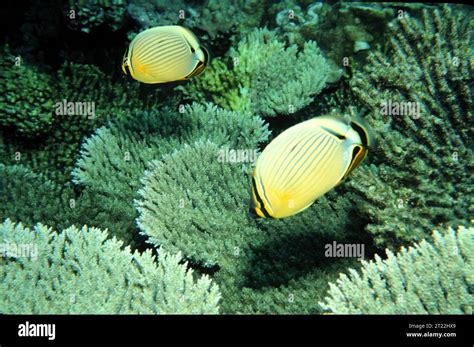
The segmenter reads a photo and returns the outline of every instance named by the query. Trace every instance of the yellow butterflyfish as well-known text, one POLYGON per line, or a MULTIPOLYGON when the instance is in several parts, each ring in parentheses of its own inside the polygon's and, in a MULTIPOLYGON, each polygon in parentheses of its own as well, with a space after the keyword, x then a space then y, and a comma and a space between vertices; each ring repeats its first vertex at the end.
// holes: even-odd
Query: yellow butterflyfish
POLYGON ((254 216, 264 218, 282 218, 291 216, 304 210, 314 203, 314 201, 336 186, 346 178, 350 172, 358 166, 367 155, 369 147, 373 141, 373 136, 365 123, 358 119, 350 119, 337 115, 329 115, 314 118, 291 127, 280 134, 267 145, 257 160, 252 179, 252 193, 250 212, 254 216))
POLYGON ((149 84, 164 83, 181 80, 185 80, 202 73, 209 62, 209 55, 206 49, 200 45, 198 40, 194 34, 188 29, 180 26, 161 26, 148 29, 138 34, 131 42, 124 56, 122 67, 123 72, 138 81, 149 84))

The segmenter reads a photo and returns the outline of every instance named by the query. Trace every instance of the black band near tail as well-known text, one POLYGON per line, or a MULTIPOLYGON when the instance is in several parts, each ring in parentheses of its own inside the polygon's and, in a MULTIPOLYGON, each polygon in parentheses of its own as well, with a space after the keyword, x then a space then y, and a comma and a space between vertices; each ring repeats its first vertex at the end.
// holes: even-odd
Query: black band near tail
POLYGON ((128 76, 132 76, 131 73, 130 67, 129 66, 127 61, 125 64, 124 62, 124 67, 126 71, 126 73, 128 76))
POLYGON ((362 143, 365 147, 368 147, 369 145, 369 136, 362 126, 353 121, 352 123, 351 121, 351 126, 358 134, 361 139, 362 143))
POLYGON ((262 199, 261 198, 258 191, 254 177, 252 177, 252 183, 255 195, 257 199, 260 204, 260 208, 265 217, 269 218, 273 218, 268 212, 266 209, 262 199))

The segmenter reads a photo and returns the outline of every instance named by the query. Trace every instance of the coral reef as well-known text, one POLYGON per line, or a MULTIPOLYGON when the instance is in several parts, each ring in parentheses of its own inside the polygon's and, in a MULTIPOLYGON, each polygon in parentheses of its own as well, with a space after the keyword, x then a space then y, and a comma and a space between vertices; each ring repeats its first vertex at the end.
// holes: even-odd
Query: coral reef
POLYGON ((268 0, 239 0, 229 1, 207 0, 199 11, 199 15, 196 17, 194 25, 197 28, 206 32, 211 40, 215 40, 230 32, 236 32, 242 34, 252 30, 261 24, 265 11, 268 0), (229 20, 230 17, 234 20, 229 20))
POLYGON ((20 165, 15 165, 7 166, 0 163, 0 195, 2 199, 0 206, 0 218, 2 221, 7 218, 17 221, 21 221, 28 226, 32 226, 40 221, 49 225, 57 226, 60 218, 64 218, 64 207, 67 203, 67 200, 61 201, 62 193, 59 187, 49 180, 45 179, 42 175, 34 173, 27 168, 20 165))
POLYGON ((71 29, 80 30, 87 33, 96 28, 102 25, 106 25, 113 30, 117 30, 121 28, 125 18, 127 4, 126 0, 69 0, 64 9, 66 23, 71 29))
POLYGON ((268 138, 269 131, 261 119, 247 112, 239 112, 227 111, 208 103, 204 104, 183 105, 175 109, 168 108, 148 112, 136 111, 114 121, 110 125, 98 129, 95 134, 83 144, 81 155, 72 174, 74 182, 86 188, 86 191, 94 196, 102 210, 111 216, 105 226, 121 234, 113 234, 128 243, 137 236, 135 224, 136 212, 133 207, 133 202, 140 185, 140 181, 148 162, 174 150, 184 143, 193 142, 201 138, 206 138, 220 145, 233 149, 253 150, 258 144, 268 138))
MULTIPOLYGON (((274 16, 274 18, 277 29, 286 40, 291 44, 295 44, 302 46, 306 40, 305 34, 314 33, 317 29, 320 22, 320 18, 321 10, 324 5, 322 2, 316 2, 307 6, 297 1, 287 0, 278 2, 272 5, 269 10, 270 16, 274 16)), ((314 34, 312 39, 315 39, 314 34)))
POLYGON ((0 163, 0 195, 2 199, 0 206, 0 217, 2 221, 7 218, 20 221, 24 221, 26 225, 30 226, 40 222, 55 226, 62 214, 63 210, 62 206, 67 203, 60 201, 61 193, 60 189, 52 182, 20 165, 16 165, 6 166, 0 163), (46 206, 47 210, 42 209, 46 206))
POLYGON ((315 96, 324 88, 332 73, 330 68, 315 42, 309 41, 300 52, 295 44, 286 48, 283 42, 279 41, 275 32, 265 29, 256 29, 245 36, 240 40, 237 47, 231 47, 225 58, 221 60, 217 59, 212 62, 205 74, 201 78, 193 80, 189 85, 180 88, 186 96, 196 100, 212 99, 215 103, 227 109, 252 111, 263 116, 270 116, 291 114, 310 104, 315 96))
POLYGON ((26 137, 36 137, 49 131, 53 122, 53 112, 54 102, 51 98, 55 93, 52 81, 52 77, 46 73, 41 72, 31 65, 26 65, 21 56, 13 56, 8 46, 4 46, 0 59, 0 88, 2 91, 0 98, 0 126, 11 128, 20 135, 26 137))
POLYGON ((161 252, 156 260, 150 251, 142 253, 132 253, 128 247, 122 249, 123 244, 114 238, 108 240, 106 231, 85 226, 80 229, 73 226, 58 233, 44 225, 38 224, 31 230, 7 220, 0 225, 0 234, 3 240, 0 273, 1 284, 0 297, 0 312, 4 314, 87 314, 149 314, 184 313, 189 314, 218 313, 218 302, 221 298, 218 288, 205 274, 194 280, 192 270, 188 269, 187 264, 181 264, 181 256, 161 252))
POLYGON ((141 29, 145 29, 160 25, 181 25, 193 29, 197 29, 203 33, 199 38, 205 42, 209 42, 221 44, 218 39, 228 35, 229 32, 245 32, 259 26, 265 11, 267 1, 253 0, 220 1, 216 0, 207 0, 202 3, 191 3, 180 0, 171 2, 162 0, 155 0, 151 1, 143 0, 130 0, 127 9, 130 17, 134 19, 141 29))
POLYGON ((347 186, 360 194, 360 206, 370 220, 367 229, 379 244, 396 247, 404 242, 424 239, 439 224, 464 224, 474 210, 471 173, 474 169, 473 142, 473 120, 472 116, 474 87, 472 81, 474 70, 474 57, 471 44, 472 22, 465 23, 459 14, 454 14, 447 5, 440 9, 424 10, 420 20, 406 16, 394 23, 387 55, 377 51, 370 54, 367 65, 363 70, 355 72, 350 84, 358 102, 369 110, 366 119, 380 139, 372 157, 373 165, 363 167, 355 173, 347 186), (393 106, 413 105, 407 112, 393 106))
POLYGON ((289 43, 303 47, 306 41, 311 40, 317 41, 325 55, 330 60, 337 66, 342 67, 348 64, 363 64, 365 56, 363 52, 372 48, 375 43, 384 43, 388 23, 396 16, 395 8, 404 8, 403 3, 398 6, 387 3, 382 5, 375 3, 345 2, 327 3, 286 0, 276 3, 270 7, 269 12, 275 23, 277 32, 289 43), (371 34, 377 33, 376 38, 371 34))
POLYGON ((184 1, 177 0, 172 2, 164 0, 155 0, 151 1, 143 0, 130 0, 127 6, 127 11, 130 17, 139 25, 141 29, 146 29, 152 27, 163 25, 182 25, 189 27, 191 23, 191 19, 194 14, 197 14, 195 8, 184 1))
MULTIPOLYGON (((120 223, 121 219, 112 222, 109 211, 104 211, 96 196, 88 192, 78 192, 70 183, 60 184, 47 178, 42 174, 36 173, 22 165, 5 165, 0 163, 0 195, 3 201, 0 207, 0 219, 4 220, 8 218, 14 222, 20 222, 27 227, 33 227, 40 222, 56 229, 64 229, 74 224, 79 225, 85 224, 109 229, 110 233, 119 237, 123 232, 120 228, 126 227, 130 223, 120 223)), ((130 241, 131 246, 135 245, 130 241)))
POLYGON ((301 0, 286 0, 277 2, 270 6, 268 11, 278 33, 289 43, 303 47, 306 41, 313 40, 317 41, 325 56, 337 66, 349 66, 346 64, 361 66, 365 63, 366 51, 373 49, 376 45, 385 43, 389 36, 389 24, 393 19, 408 13, 418 16, 423 9, 430 8, 429 4, 402 2, 385 3, 348 1, 322 2, 317 2, 301 0))
MULTIPOLYGON (((54 79, 47 78, 44 84, 35 85, 33 89, 27 84, 8 82, 12 86, 7 89, 5 102, 10 104, 5 106, 6 111, 17 116, 1 117, 5 119, 14 120, 15 128, 31 134, 35 132, 44 135, 32 142, 26 142, 4 131, 2 162, 9 164, 23 164, 38 172, 42 172, 50 178, 64 183, 70 180, 70 172, 79 153, 79 148, 84 136, 91 134, 95 129, 105 124, 110 120, 120 118, 132 110, 138 108, 146 110, 157 103, 158 92, 141 95, 138 86, 116 82, 112 82, 110 77, 106 75, 95 66, 71 63, 66 63, 61 67, 54 79), (81 113, 72 112, 58 112, 58 104, 65 103, 86 104, 81 113), (15 99, 24 95, 31 95, 25 101, 20 103, 15 99), (44 97, 44 105, 38 105, 40 99, 44 97), (35 90, 38 90, 39 97, 35 99, 35 90), (15 105, 7 99, 16 100, 15 105), (17 95, 14 99, 8 95, 17 95), (90 114, 85 111, 93 110, 90 114), (36 118, 30 116, 37 114, 36 118)), ((14 73, 15 65, 1 71, 9 74, 14 73)), ((22 77, 16 80, 23 81, 22 77)), ((32 83, 37 80, 32 78, 32 83)))
POLYGON ((387 259, 383 260, 376 255, 374 261, 363 261, 361 274, 352 269, 349 276, 342 274, 335 284, 331 282, 328 296, 321 305, 335 313, 348 314, 472 314, 472 297, 470 293, 473 283, 472 271, 474 264, 474 227, 467 228, 460 226, 456 232, 451 228, 442 233, 436 231, 432 234, 435 243, 431 244, 424 240, 409 249, 404 248, 396 255, 387 249, 387 259))
POLYGON ((319 312, 317 306, 309 304, 310 293, 323 296, 327 286, 327 280, 335 277, 337 271, 352 263, 350 259, 327 259, 324 254, 324 245, 336 239, 342 242, 352 240, 370 243, 362 234, 355 232, 361 228, 362 221, 357 218, 349 200, 343 196, 330 195, 321 199, 310 208, 299 215, 283 220, 255 221, 247 216, 251 168, 249 164, 228 162, 219 160, 219 146, 210 142, 199 142, 183 147, 159 161, 153 161, 146 172, 139 198, 136 203, 139 212, 138 225, 154 246, 181 253, 194 264, 203 265, 215 272, 214 276, 223 293, 222 312, 271 313, 279 305, 278 312, 309 313, 319 312))
POLYGON ((0 313, 254 313, 263 314, 380 313, 468 313, 472 280, 473 228, 469 225, 474 207, 471 173, 473 169, 473 10, 464 6, 399 3, 315 2, 310 0, 258 1, 70 0, 45 4, 26 2, 16 10, 1 48, 0 177, 0 313), (253 162, 271 138, 295 123, 332 112, 364 118, 378 139, 364 162, 348 178, 301 213, 285 219, 255 219, 248 216, 253 162), (118 75, 127 37, 156 25, 182 25, 191 29, 210 52, 211 62, 200 76, 170 84, 145 85, 118 75), (364 246, 361 263, 354 255, 330 256, 324 250, 333 243, 364 246), (36 259, 14 253, 38 246, 36 259), (447 226, 459 226, 457 233, 447 226))

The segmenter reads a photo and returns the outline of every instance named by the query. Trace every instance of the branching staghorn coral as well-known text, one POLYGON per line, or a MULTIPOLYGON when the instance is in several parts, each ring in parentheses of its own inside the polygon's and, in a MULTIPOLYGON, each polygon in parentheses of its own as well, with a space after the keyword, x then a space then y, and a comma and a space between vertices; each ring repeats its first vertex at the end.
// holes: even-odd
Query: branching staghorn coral
POLYGON ((229 313, 281 313, 285 312, 302 313, 316 313, 319 309, 308 301, 312 294, 323 296, 329 280, 334 279, 338 271, 343 271, 350 264, 357 265, 349 259, 329 259, 324 256, 324 245, 336 239, 341 242, 353 240, 370 243, 363 235, 354 235, 360 229, 362 221, 357 218, 349 199, 343 196, 330 195, 317 201, 311 208, 293 217, 281 220, 257 221, 248 217, 248 211, 251 166, 247 163, 227 162, 220 157, 220 147, 213 143, 200 141, 165 156, 159 161, 153 161, 146 172, 139 198, 136 203, 139 213, 138 224, 143 233, 153 245, 174 252, 180 252, 194 264, 203 265, 215 272, 214 276, 223 294, 222 311, 229 313))
POLYGON ((315 42, 311 41, 305 43, 303 50, 299 51, 296 45, 285 47, 284 43, 278 40, 275 32, 265 29, 256 29, 241 39, 236 48, 232 46, 224 59, 213 60, 204 74, 183 87, 179 87, 187 97, 198 100, 204 100, 209 97, 217 104, 227 109, 252 111, 263 116, 274 116, 280 114, 286 115, 295 112, 311 103, 313 99, 325 86, 331 73, 330 68, 315 42))
MULTIPOLYGON (((12 112, 19 115, 25 109, 36 108, 48 114, 51 119, 51 126, 41 125, 42 135, 29 142, 5 129, 0 136, 0 162, 7 165, 1 168, 1 178, 6 184, 0 188, 5 190, 4 198, 10 197, 1 208, 2 218, 11 218, 16 221, 21 221, 29 226, 42 222, 57 228, 64 228, 75 223, 92 225, 100 227, 108 227, 112 233, 120 237, 120 233, 126 233, 128 225, 133 224, 133 217, 125 225, 120 218, 114 220, 114 214, 104 212, 102 205, 106 204, 90 192, 80 192, 70 184, 70 173, 76 160, 79 156, 79 149, 84 137, 90 134, 98 127, 113 119, 118 120, 139 107, 145 110, 157 105, 155 97, 157 93, 149 95, 139 95, 139 88, 135 85, 127 85, 123 83, 114 83, 95 66, 67 63, 58 71, 55 79, 51 78, 51 88, 55 91, 49 96, 49 109, 41 108, 31 101, 11 104, 12 112), (87 110, 93 109, 93 113, 57 112, 59 104, 86 104, 92 107, 87 110)), ((29 115, 26 119, 16 120, 16 127, 26 128, 33 118, 29 115)), ((14 86, 14 95, 22 95, 29 91, 20 85, 14 86)), ((4 71, 16 69, 13 63, 4 71)))
POLYGON ((151 162, 144 181, 145 187, 140 192, 141 198, 138 202, 140 215, 139 226, 150 237, 150 241, 157 246, 163 246, 171 251, 185 250, 187 257, 206 266, 213 266, 218 264, 239 245, 238 239, 258 240, 259 236, 254 226, 246 220, 248 193, 247 180, 242 170, 249 167, 235 169, 228 163, 218 161, 219 147, 212 143, 201 142, 192 146, 186 145, 176 153, 164 157, 162 161, 151 162), (197 242, 197 238, 205 238, 208 242, 197 242), (229 238, 233 233, 237 239, 229 238), (213 230, 216 235, 209 234, 213 230))
POLYGON ((25 228, 21 223, 15 224, 8 219, 0 225, 0 236, 2 240, 2 254, 0 270, 1 287, 0 294, 0 312, 4 314, 175 314, 188 314, 217 313, 220 294, 217 286, 205 275, 194 280, 192 270, 188 269, 186 263, 182 264, 181 256, 160 251, 158 259, 153 256, 151 251, 131 253, 129 246, 122 249, 123 244, 114 238, 107 240, 107 232, 85 226, 80 229, 73 226, 58 233, 44 225, 38 224, 32 229, 25 228))
POLYGON ((74 182, 85 187, 87 192, 93 196, 102 210, 111 217, 104 224, 120 239, 129 242, 136 236, 135 220, 137 216, 133 204, 147 163, 154 159, 160 159, 162 155, 173 151, 184 143, 193 142, 201 138, 207 138, 222 146, 235 150, 253 151, 260 142, 267 140, 269 133, 267 126, 260 118, 247 112, 239 112, 227 111, 208 103, 203 105, 195 104, 184 106, 174 110, 169 108, 147 112, 138 111, 132 112, 123 118, 97 130, 95 134, 85 142, 81 151, 81 155, 72 174, 74 182))
POLYGON ((392 26, 388 52, 384 54, 378 51, 372 53, 365 68, 361 71, 356 71, 351 82, 352 89, 361 104, 369 109, 367 120, 379 138, 378 143, 371 158, 376 166, 365 166, 355 172, 347 186, 360 194, 360 206, 369 218, 367 229, 372 234, 379 245, 395 247, 405 242, 424 239, 439 224, 464 224, 474 210, 473 189, 471 174, 474 168, 473 143, 473 87, 474 57, 471 44, 472 22, 466 23, 460 14, 454 14, 447 5, 440 9, 424 11, 420 21, 406 15, 392 26), (401 114, 393 105, 405 107, 405 113, 401 114))
POLYGON ((466 228, 461 225, 456 232, 450 228, 442 233, 436 231, 432 234, 435 243, 431 244, 425 240, 408 249, 404 248, 396 255, 387 249, 387 259, 383 260, 376 255, 374 261, 363 261, 361 273, 350 269, 350 276, 342 274, 335 284, 331 283, 326 301, 320 303, 324 308, 340 314, 472 314, 472 295, 470 291, 474 282, 474 227, 466 228))
POLYGON ((39 174, 36 174, 27 168, 20 165, 15 165, 7 166, 0 163, 0 195, 2 199, 0 206, 0 218, 2 221, 7 218, 17 221, 23 221, 26 225, 31 226, 41 221, 41 222, 56 226, 59 221, 58 218, 62 218, 63 207, 67 201, 61 201, 62 193, 59 187, 39 174))
POLYGON ((113 227, 110 231, 115 234, 120 234, 119 228, 125 225, 118 223, 107 223, 112 215, 104 211, 96 197, 88 192, 77 192, 71 183, 59 184, 50 180, 42 174, 34 172, 22 165, 5 165, 0 163, 0 195, 2 199, 0 206, 0 220, 9 219, 15 222, 20 222, 27 227, 32 227, 38 223, 44 223, 56 229, 64 229, 74 224, 79 225, 86 224, 98 227, 109 226, 113 227))

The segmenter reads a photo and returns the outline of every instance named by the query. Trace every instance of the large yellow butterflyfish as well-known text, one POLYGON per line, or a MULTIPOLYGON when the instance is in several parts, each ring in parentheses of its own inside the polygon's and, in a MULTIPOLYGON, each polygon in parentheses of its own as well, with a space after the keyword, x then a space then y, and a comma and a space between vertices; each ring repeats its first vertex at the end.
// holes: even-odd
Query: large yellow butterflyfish
POLYGON ((161 26, 148 29, 138 34, 131 42, 124 56, 122 67, 124 73, 141 82, 149 84, 164 83, 181 80, 185 80, 198 75, 203 72, 209 61, 209 55, 206 49, 200 45, 198 40, 194 34, 188 29, 180 26, 161 26))
POLYGON ((284 218, 300 212, 309 207, 313 202, 344 180, 350 172, 356 168, 367 155, 369 147, 373 141, 373 137, 368 127, 360 119, 351 119, 337 115, 329 115, 314 118, 291 127, 280 134, 267 145, 257 160, 252 179, 252 200, 250 210, 252 215, 264 218, 284 218))

